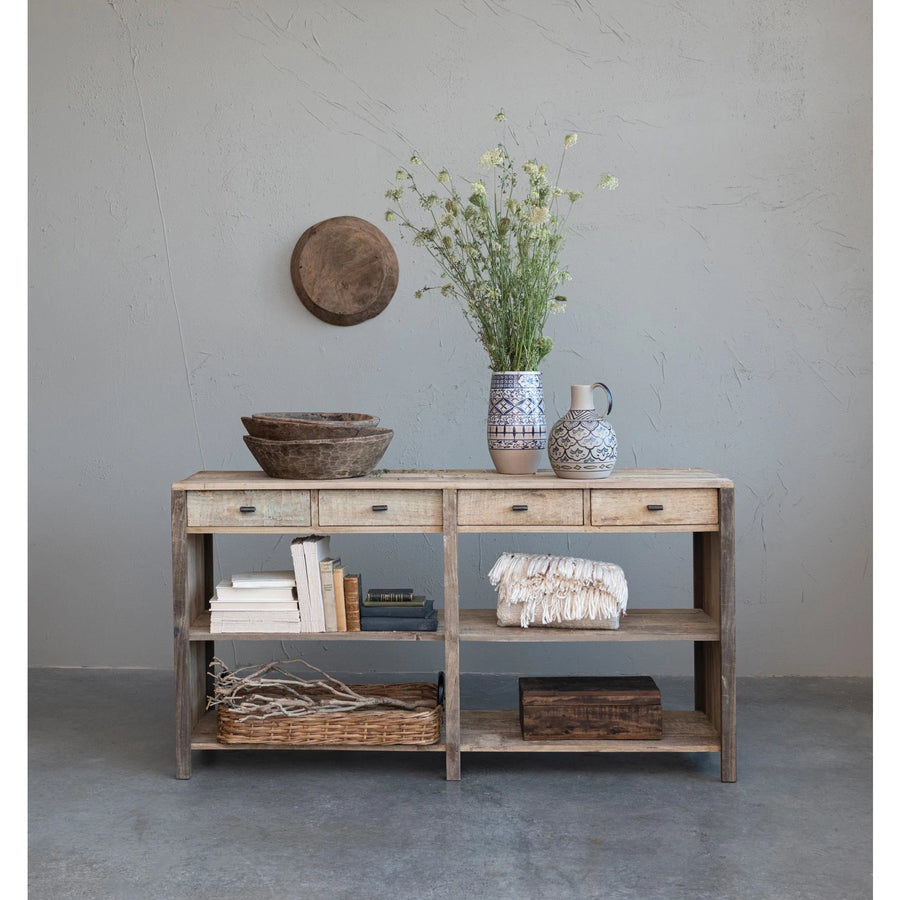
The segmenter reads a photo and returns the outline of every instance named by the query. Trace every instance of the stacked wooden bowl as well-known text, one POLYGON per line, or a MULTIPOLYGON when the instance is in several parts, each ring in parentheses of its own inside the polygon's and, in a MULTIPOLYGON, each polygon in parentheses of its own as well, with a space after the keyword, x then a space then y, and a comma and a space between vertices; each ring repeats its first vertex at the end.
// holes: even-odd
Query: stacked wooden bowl
POLYGON ((359 477, 370 473, 382 458, 393 436, 393 430, 378 427, 378 417, 360 413, 282 412, 254 414, 241 419, 247 432, 243 439, 264 472, 271 477, 287 479, 331 479, 359 477))

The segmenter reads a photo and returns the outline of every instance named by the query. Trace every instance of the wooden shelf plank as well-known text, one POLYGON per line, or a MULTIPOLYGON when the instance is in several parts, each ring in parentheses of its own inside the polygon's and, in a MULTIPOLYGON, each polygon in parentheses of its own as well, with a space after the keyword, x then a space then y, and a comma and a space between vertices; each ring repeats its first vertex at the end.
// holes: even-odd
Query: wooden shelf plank
MULTIPOLYGON (((721 746, 718 734, 702 711, 663 711, 663 736, 661 740, 615 740, 593 741, 572 740, 552 741, 526 741, 522 739, 517 710, 461 710, 461 750, 483 752, 718 752, 721 746)), ((194 728, 191 741, 191 750, 247 750, 276 749, 411 751, 445 752, 444 741, 428 745, 305 745, 271 744, 222 744, 216 740, 216 716, 214 711, 206 711, 194 728)))
POLYGON ((261 640, 278 641, 438 641, 444 642, 443 611, 438 610, 438 627, 436 632, 396 631, 386 632, 375 631, 357 632, 288 632, 268 633, 252 632, 230 633, 211 633, 210 628, 210 614, 208 610, 202 613, 191 624, 190 641, 257 641, 261 640))
POLYGON ((641 469, 616 468, 606 479, 559 479, 552 470, 541 470, 532 475, 501 475, 493 470, 378 470, 360 478, 324 480, 300 480, 271 478, 261 471, 200 471, 173 485, 173 490, 245 490, 268 489, 286 490, 299 489, 354 489, 367 488, 415 489, 431 486, 462 489, 476 488, 533 489, 593 489, 602 490, 670 488, 716 488, 734 486, 731 480, 700 468, 641 469))
MULTIPOLYGON (((527 629, 497 626, 495 609, 462 609, 460 613, 460 639, 464 641, 493 642, 687 641, 719 641, 719 634, 715 621, 701 609, 634 609, 621 619, 618 630, 552 628, 531 626, 527 629)), ((205 611, 191 624, 190 641, 268 640, 283 641, 444 641, 443 610, 438 610, 438 630, 434 632, 346 632, 302 633, 284 632, 274 633, 244 632, 235 634, 210 632, 209 612, 205 611)))
POLYGON ((518 710, 461 710, 461 750, 485 752, 716 752, 721 750, 720 736, 704 713, 693 711, 675 711, 663 710, 663 735, 661 740, 586 740, 526 741, 522 739, 518 710))
MULTIPOLYGON (((311 532, 311 527, 298 525, 256 526, 208 526, 188 526, 185 532, 189 534, 290 534, 297 535, 311 532)), ((418 534, 442 532, 442 526, 423 525, 415 526, 395 525, 397 526, 329 526, 325 528, 318 528, 314 530, 329 534, 396 534, 405 533, 418 534)))
POLYGON ((411 751, 444 752, 446 748, 443 741, 427 745, 388 745, 366 744, 331 745, 300 745, 279 743, 265 744, 254 743, 244 744, 231 744, 219 743, 216 736, 216 714, 214 710, 209 710, 203 713, 193 730, 191 741, 191 750, 336 750, 399 751, 411 751))
POLYGON ((496 625, 496 609, 460 609, 460 639, 464 641, 509 642, 648 641, 719 641, 719 631, 715 622, 703 609, 630 609, 627 616, 620 618, 620 626, 617 630, 553 628, 530 626, 526 629, 513 627, 503 627, 496 625))

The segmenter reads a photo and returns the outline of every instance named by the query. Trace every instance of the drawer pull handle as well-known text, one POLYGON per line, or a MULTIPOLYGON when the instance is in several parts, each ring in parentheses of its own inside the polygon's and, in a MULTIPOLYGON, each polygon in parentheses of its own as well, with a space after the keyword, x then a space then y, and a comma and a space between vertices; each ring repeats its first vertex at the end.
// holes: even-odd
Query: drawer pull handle
POLYGON ((382 512, 388 510, 388 504, 378 504, 372 506, 372 511, 377 512, 382 512))
POLYGON ((256 510, 256 506, 240 506, 240 512, 245 514, 250 513, 254 513, 256 510))
POLYGON ((518 512, 525 511, 529 510, 527 504, 515 504, 512 506, 512 510, 518 512))
POLYGON ((647 504, 647 511, 662 511, 664 507, 662 504, 647 504))

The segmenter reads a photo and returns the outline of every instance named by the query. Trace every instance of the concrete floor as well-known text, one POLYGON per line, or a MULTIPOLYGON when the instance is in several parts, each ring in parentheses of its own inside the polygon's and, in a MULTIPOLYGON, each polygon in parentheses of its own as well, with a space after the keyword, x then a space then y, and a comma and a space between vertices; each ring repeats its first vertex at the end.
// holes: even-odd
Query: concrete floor
MULTIPOLYGON (((738 682, 738 783, 720 783, 718 754, 567 754, 463 755, 462 782, 446 783, 441 754, 303 751, 195 753, 192 779, 174 780, 172 679, 169 673, 131 670, 29 670, 29 896, 32 900, 176 898, 322 900, 457 898, 696 900, 852 900, 872 896, 872 684, 862 679, 743 679, 738 682)), ((515 703, 515 680, 472 679, 462 685, 470 706, 496 705, 499 694, 515 703)), ((665 707, 690 706, 688 679, 659 679, 665 707)))

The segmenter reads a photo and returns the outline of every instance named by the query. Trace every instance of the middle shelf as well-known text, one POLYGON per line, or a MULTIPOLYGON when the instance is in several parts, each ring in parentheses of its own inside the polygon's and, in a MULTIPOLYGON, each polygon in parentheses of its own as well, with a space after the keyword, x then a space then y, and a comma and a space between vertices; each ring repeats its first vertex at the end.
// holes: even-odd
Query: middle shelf
MULTIPOLYGON (((621 618, 618 630, 552 628, 531 626, 527 628, 503 627, 496 624, 496 609, 459 609, 459 636, 461 641, 500 642, 671 641, 719 641, 719 624, 703 609, 631 609, 621 618)), ((231 633, 210 633, 210 614, 208 610, 199 615, 191 624, 190 641, 272 640, 279 641, 445 641, 444 610, 438 610, 438 629, 434 632, 399 631, 268 633, 249 632, 231 633)))

